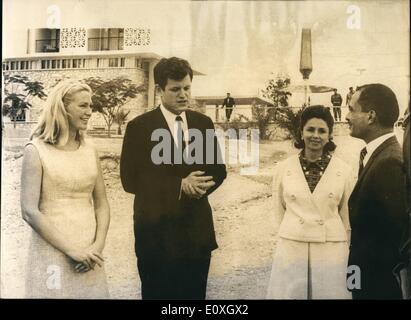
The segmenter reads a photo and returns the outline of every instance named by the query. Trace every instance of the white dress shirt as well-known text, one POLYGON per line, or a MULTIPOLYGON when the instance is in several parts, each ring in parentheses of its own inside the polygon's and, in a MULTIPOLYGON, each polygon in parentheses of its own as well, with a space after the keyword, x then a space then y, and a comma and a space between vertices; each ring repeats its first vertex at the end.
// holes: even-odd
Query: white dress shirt
POLYGON ((160 107, 162 113, 165 118, 169 128, 176 143, 178 145, 179 141, 177 141, 177 132, 176 117, 180 116, 182 119, 182 129, 184 133, 184 139, 186 143, 187 146, 188 144, 189 138, 188 129, 188 125, 186 116, 185 112, 183 112, 179 115, 177 115, 171 112, 164 107, 162 103, 161 102, 160 107))
POLYGON ((391 133, 386 134, 379 137, 373 140, 366 145, 367 154, 366 155, 364 158, 363 162, 364 166, 365 168, 365 166, 375 150, 383 143, 390 138, 394 136, 395 136, 395 134, 391 132, 391 133))

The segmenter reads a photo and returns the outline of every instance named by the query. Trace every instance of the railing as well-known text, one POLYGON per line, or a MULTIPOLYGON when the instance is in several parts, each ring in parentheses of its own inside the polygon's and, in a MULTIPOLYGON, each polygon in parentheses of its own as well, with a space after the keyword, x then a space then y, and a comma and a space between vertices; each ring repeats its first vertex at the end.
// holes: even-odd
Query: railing
MULTIPOLYGON (((206 113, 214 122, 218 123, 226 121, 225 109, 220 104, 218 107, 209 105, 205 106, 206 113)), ((233 112, 230 119, 234 119, 236 115, 242 115, 246 117, 251 120, 251 122, 255 120, 252 113, 252 106, 248 105, 241 105, 233 107, 233 112)), ((341 121, 337 121, 342 123, 346 122, 345 117, 348 112, 348 108, 344 106, 341 106, 341 121)), ((279 110, 282 108, 271 106, 260 106, 267 110, 274 109, 279 110)), ((293 109, 296 111, 302 108, 300 107, 294 107, 290 106, 289 108, 293 109)), ((333 115, 332 106, 325 106, 330 108, 331 115, 333 115)))
POLYGON ((40 40, 36 40, 36 52, 59 52, 59 39, 42 39, 40 40))
POLYGON ((95 51, 114 50, 123 50, 124 37, 109 37, 107 38, 88 38, 88 51, 95 51))

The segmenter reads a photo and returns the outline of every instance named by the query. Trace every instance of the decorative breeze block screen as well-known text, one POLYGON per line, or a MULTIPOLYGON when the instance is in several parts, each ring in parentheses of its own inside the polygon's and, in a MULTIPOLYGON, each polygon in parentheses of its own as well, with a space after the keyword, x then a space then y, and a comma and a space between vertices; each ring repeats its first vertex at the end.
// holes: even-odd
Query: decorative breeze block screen
POLYGON ((61 34, 61 47, 64 48, 81 48, 86 46, 86 29, 84 28, 63 28, 61 34))
POLYGON ((125 46, 146 46, 150 45, 151 40, 151 36, 150 29, 134 28, 125 28, 125 37, 124 41, 125 46))

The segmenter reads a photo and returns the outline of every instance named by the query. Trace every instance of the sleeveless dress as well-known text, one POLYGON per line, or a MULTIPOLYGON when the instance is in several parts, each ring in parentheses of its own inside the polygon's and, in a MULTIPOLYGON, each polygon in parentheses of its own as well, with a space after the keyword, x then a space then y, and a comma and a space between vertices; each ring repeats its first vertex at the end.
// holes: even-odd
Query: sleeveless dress
MULTIPOLYGON (((86 142, 82 142, 76 151, 67 151, 59 150, 52 145, 37 139, 27 142, 32 145, 38 150, 43 170, 39 208, 42 214, 46 215, 61 234, 70 241, 80 247, 87 247, 93 243, 96 235, 96 219, 93 204, 92 194, 96 181, 98 171, 94 148, 86 142)), ((77 273, 74 268, 77 263, 47 242, 33 229, 29 249, 26 280, 26 298, 55 298, 78 299, 103 299, 109 297, 108 289, 104 267, 95 266, 93 270, 83 273, 77 273)))

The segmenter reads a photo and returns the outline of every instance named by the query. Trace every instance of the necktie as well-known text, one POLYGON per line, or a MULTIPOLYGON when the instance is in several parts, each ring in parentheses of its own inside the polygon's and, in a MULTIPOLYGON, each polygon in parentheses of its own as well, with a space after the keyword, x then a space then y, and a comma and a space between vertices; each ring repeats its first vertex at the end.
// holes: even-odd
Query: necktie
POLYGON ((177 127, 177 141, 178 147, 182 147, 183 152, 184 151, 186 147, 186 142, 184 134, 184 131, 182 126, 183 120, 181 116, 177 116, 175 119, 175 120, 177 127), (182 145, 180 145, 180 141, 182 141, 182 145))
POLYGON ((359 174, 358 174, 359 176, 364 168, 364 164, 363 162, 365 157, 367 153, 367 150, 365 146, 361 151, 360 153, 359 166, 359 174))

